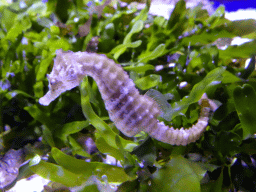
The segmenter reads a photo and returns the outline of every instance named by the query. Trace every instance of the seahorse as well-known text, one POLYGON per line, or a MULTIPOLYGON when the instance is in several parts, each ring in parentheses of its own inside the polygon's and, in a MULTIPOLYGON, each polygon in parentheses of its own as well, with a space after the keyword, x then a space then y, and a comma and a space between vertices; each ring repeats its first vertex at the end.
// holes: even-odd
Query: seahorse
POLYGON ((187 129, 177 129, 167 126, 156 118, 162 114, 161 106, 152 98, 146 95, 141 95, 132 80, 124 69, 113 61, 102 54, 83 52, 77 52, 57 50, 52 71, 47 77, 49 82, 49 90, 46 95, 39 99, 39 103, 43 105, 48 105, 62 93, 79 85, 80 82, 86 74, 95 80, 97 84, 106 108, 109 114, 110 119, 120 131, 128 137, 132 137, 142 131, 146 132, 152 137, 162 142, 174 145, 186 145, 199 139, 201 135, 208 125, 210 112, 215 110, 216 106, 212 100, 209 99, 205 93, 199 101, 201 108, 200 116, 196 124, 187 129))

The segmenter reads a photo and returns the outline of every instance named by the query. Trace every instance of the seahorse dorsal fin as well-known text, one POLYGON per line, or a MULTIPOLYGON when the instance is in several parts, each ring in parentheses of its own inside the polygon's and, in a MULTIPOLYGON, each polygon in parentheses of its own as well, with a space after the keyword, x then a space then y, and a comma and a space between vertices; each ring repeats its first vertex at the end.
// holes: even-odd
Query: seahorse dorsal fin
POLYGON ((219 105, 209 98, 204 93, 199 102, 201 109, 200 115, 197 122, 188 129, 177 129, 166 125, 157 118, 159 116, 169 121, 173 118, 173 114, 185 109, 191 104, 195 102, 195 97, 185 97, 182 101, 177 103, 172 109, 171 105, 166 101, 173 98, 168 94, 164 95, 156 90, 149 90, 144 96, 140 95, 134 83, 120 65, 109 59, 104 55, 94 53, 80 52, 75 53, 70 51, 64 52, 61 50, 57 50, 56 57, 52 71, 48 76, 49 84, 49 90, 46 95, 39 99, 40 104, 47 105, 62 93, 75 87, 78 86, 83 77, 87 75, 91 76, 96 82, 105 104, 107 110, 108 110, 110 118, 121 132, 127 136, 131 137, 142 131, 147 133, 154 138, 160 141, 174 145, 186 145, 197 140, 205 130, 208 125, 211 111, 215 111, 219 105))
POLYGON ((151 97, 158 105, 162 113, 160 116, 161 117, 168 121, 171 121, 171 119, 169 115, 168 115, 172 108, 170 104, 169 104, 167 100, 173 99, 173 95, 169 94, 166 94, 164 95, 160 92, 156 90, 152 89, 148 90, 145 94, 147 96, 151 97))

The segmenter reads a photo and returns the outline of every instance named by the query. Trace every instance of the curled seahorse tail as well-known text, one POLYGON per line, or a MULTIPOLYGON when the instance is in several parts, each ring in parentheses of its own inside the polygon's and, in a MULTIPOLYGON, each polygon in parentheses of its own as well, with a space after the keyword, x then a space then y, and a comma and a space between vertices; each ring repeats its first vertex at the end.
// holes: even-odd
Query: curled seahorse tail
POLYGON ((204 121, 199 123, 202 126, 198 126, 198 123, 192 126, 191 128, 187 129, 182 128, 180 129, 174 129, 173 127, 169 127, 160 122, 157 124, 157 128, 152 132, 149 132, 149 135, 156 139, 161 141, 165 143, 168 143, 172 145, 182 145, 184 146, 190 143, 194 142, 199 139, 201 135, 204 131, 207 126, 208 123, 204 121))
POLYGON ((64 52, 61 50, 57 50, 52 71, 47 77, 49 81, 49 90, 45 96, 39 99, 40 104, 44 105, 48 105, 62 93, 75 87, 78 86, 83 77, 87 75, 91 76, 96 82, 105 104, 107 110, 108 110, 110 118, 114 123, 118 129, 126 135, 131 137, 142 131, 149 133, 153 137, 160 141, 172 144, 183 145, 196 141, 208 125, 209 116, 211 110, 213 111, 217 108, 213 101, 209 100, 206 94, 203 95, 199 102, 202 108, 198 122, 189 129, 176 129, 167 126, 159 122, 157 118, 162 114, 164 107, 169 105, 166 99, 156 92, 151 93, 152 98, 147 95, 140 95, 133 81, 120 65, 103 55, 94 53, 80 52, 71 52, 73 51, 64 52))
POLYGON ((180 129, 176 129, 172 127, 167 126, 162 122, 158 122, 156 127, 153 129, 149 130, 145 130, 148 134, 154 138, 163 142, 168 143, 172 145, 182 145, 184 146, 190 143, 194 142, 199 139, 202 134, 205 130, 208 125, 209 118, 210 114, 210 112, 216 110, 217 107, 212 100, 208 99, 207 95, 203 94, 202 98, 199 101, 200 106, 201 104, 201 109, 200 116, 196 124, 195 124, 191 127, 187 129, 182 128, 180 129))

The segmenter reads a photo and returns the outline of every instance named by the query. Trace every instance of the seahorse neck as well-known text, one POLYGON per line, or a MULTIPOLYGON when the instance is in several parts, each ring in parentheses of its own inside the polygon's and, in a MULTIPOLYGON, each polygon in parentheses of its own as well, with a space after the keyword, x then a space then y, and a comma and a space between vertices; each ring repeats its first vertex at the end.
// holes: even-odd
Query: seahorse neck
POLYGON ((141 131, 145 131, 151 136, 156 139, 166 143, 180 145, 186 145, 197 140, 208 125, 210 111, 216 109, 215 104, 204 94, 200 100, 199 103, 202 107, 199 119, 195 125, 188 129, 176 129, 167 126, 163 123, 158 121, 157 117, 161 114, 161 109, 155 100, 146 95, 140 95, 134 83, 120 65, 109 59, 104 55, 100 55, 95 53, 79 52, 75 53, 71 51, 65 52, 57 49, 52 72, 47 77, 49 81, 49 90, 45 96, 39 99, 39 102, 43 105, 47 105, 62 93, 79 85, 80 82, 86 74, 87 75, 91 76, 96 82, 105 104, 107 110, 111 119, 119 130, 128 136, 133 136, 141 131))

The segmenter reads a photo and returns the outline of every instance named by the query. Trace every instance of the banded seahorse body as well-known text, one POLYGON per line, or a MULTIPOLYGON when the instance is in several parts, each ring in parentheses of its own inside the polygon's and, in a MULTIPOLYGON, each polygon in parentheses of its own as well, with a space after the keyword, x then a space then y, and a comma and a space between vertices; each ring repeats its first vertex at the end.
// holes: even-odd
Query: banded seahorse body
POLYGON ((134 82, 130 79, 128 75, 119 64, 116 64, 113 60, 109 59, 104 55, 94 53, 80 52, 75 53, 71 51, 65 52, 61 50, 57 50, 52 72, 47 76, 49 81, 49 90, 46 95, 39 100, 40 104, 47 105, 62 93, 79 85, 80 82, 86 74, 87 75, 91 76, 96 82, 105 104, 107 110, 111 119, 119 130, 126 135, 131 137, 137 134, 141 131, 144 131, 154 138, 160 141, 174 145, 186 145, 197 140, 208 125, 209 115, 210 111, 216 109, 213 102, 207 98, 206 94, 203 95, 200 101, 202 107, 201 110, 200 117, 195 125, 188 129, 175 129, 172 127, 166 126, 163 122, 159 122, 157 118, 162 113, 160 108, 156 101, 147 95, 140 95, 138 89, 136 89, 134 82))

